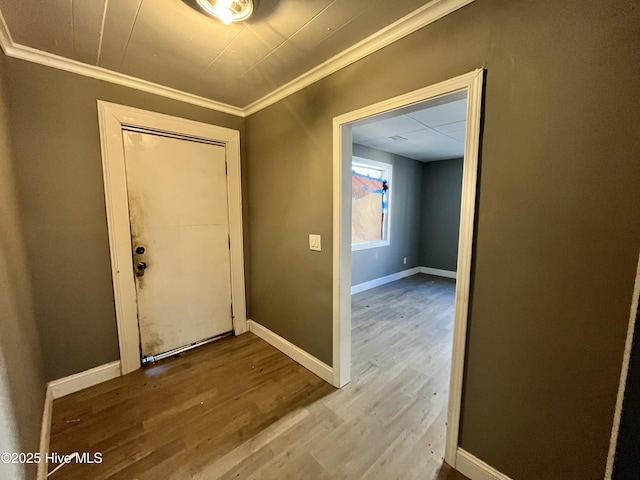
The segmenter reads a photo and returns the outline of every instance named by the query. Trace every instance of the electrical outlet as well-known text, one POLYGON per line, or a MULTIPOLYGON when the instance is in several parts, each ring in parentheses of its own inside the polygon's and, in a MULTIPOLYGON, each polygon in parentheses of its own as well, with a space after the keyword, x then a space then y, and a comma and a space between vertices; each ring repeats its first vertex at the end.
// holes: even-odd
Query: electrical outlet
POLYGON ((309 246, 310 250, 315 251, 321 251, 321 236, 316 234, 310 234, 309 237, 309 246))

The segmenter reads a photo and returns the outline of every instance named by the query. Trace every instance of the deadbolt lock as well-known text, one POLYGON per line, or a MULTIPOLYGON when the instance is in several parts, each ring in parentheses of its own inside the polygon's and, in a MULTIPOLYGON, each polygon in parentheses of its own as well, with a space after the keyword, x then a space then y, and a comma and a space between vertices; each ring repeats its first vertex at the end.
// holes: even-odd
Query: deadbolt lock
POLYGON ((147 267, 147 264, 144 262, 138 262, 138 264, 136 266, 136 276, 143 276, 145 271, 147 267))
POLYGON ((145 247, 143 246, 137 246, 135 250, 136 254, 137 254, 141 255, 145 253, 145 247))

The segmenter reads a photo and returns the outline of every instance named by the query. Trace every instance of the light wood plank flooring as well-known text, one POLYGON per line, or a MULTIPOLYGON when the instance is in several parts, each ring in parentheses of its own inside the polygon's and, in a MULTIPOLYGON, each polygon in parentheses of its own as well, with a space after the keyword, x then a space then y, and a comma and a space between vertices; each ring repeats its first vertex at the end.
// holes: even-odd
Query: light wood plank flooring
POLYGON ((54 401, 50 451, 62 453, 102 451, 104 461, 98 465, 67 464, 48 478, 55 479, 390 479, 463 480, 462 476, 442 463, 444 444, 455 286, 454 281, 418 274, 353 296, 352 381, 343 390, 336 390, 252 334, 224 339, 83 391, 54 401))

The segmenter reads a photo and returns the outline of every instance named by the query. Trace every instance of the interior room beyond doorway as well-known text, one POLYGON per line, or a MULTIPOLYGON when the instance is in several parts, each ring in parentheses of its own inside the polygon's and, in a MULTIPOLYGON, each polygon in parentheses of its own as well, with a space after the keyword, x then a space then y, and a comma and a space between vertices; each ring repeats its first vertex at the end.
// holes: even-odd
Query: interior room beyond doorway
MULTIPOLYGON (((405 439, 405 449, 424 449, 437 465, 444 459, 447 409, 451 363, 463 164, 468 96, 462 91, 355 122, 352 127, 352 288, 352 367, 354 376, 371 378, 397 408, 409 410, 415 417, 429 420, 415 422, 415 437, 405 439), (387 379, 387 384, 379 384, 381 378, 387 379), (356 364, 365 371, 356 370, 356 364)), ((426 464, 425 468, 433 478, 435 470, 426 464)))

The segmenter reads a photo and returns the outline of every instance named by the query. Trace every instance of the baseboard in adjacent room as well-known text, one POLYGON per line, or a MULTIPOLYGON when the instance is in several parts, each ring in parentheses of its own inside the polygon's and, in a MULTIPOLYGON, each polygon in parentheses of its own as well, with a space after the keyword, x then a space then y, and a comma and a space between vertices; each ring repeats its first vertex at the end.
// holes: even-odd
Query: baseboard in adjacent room
POLYGON ((457 272, 427 267, 419 266, 399 272, 365 282, 351 287, 351 295, 353 295, 382 285, 408 277, 420 273, 437 276, 454 279, 457 277, 457 272))
POLYGON ((357 285, 351 286, 351 294, 353 295, 379 286, 414 275, 421 272, 421 267, 415 267, 410 269, 395 273, 369 281, 357 285))
POLYGON ((510 478, 495 469, 468 452, 461 448, 457 449, 456 463, 455 468, 461 473, 472 480, 511 480, 510 478))
POLYGON ((64 396, 115 378, 121 375, 120 361, 118 360, 66 377, 49 382, 47 386, 51 392, 53 399, 59 398, 64 396))
POLYGON ((333 369, 307 352, 301 349, 287 340, 261 325, 252 320, 248 320, 249 331, 253 333, 273 346, 292 359, 324 380, 329 383, 333 383, 333 369))
POLYGON ((420 267, 420 273, 437 276, 454 279, 458 278, 457 277, 457 271, 452 271, 434 268, 428 267, 420 267))

